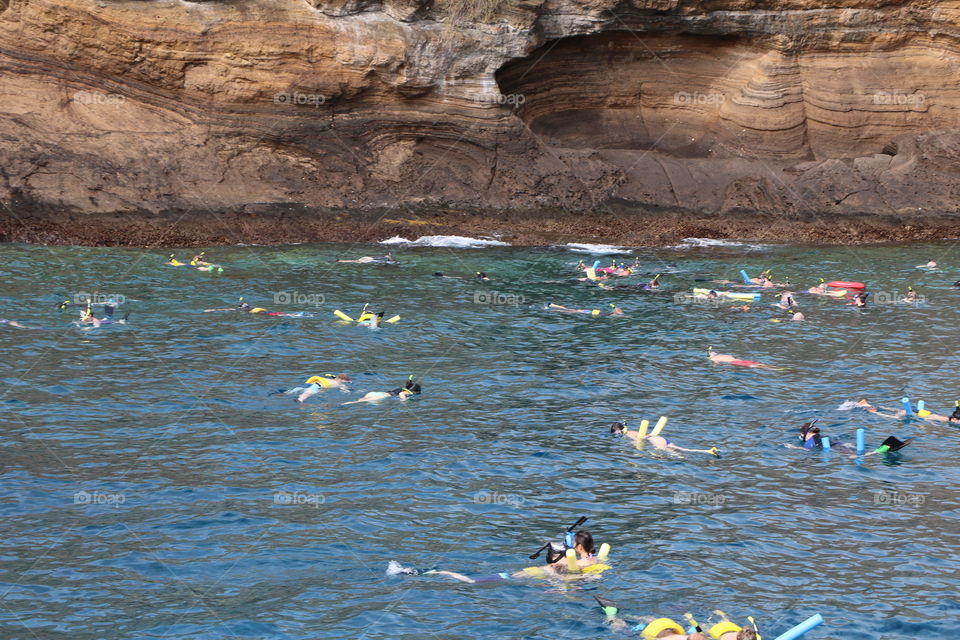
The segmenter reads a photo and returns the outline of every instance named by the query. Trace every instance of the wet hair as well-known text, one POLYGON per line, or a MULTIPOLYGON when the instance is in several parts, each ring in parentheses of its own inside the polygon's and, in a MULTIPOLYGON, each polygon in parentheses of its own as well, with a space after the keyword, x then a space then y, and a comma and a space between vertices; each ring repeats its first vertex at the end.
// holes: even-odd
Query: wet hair
POLYGON ((574 545, 581 545, 587 553, 592 555, 594 552, 594 543, 592 535, 588 530, 579 530, 574 537, 574 545))
POLYGON ((626 425, 621 422, 613 422, 610 427, 610 432, 613 434, 623 434, 626 430, 626 425))
POLYGON ((758 636, 753 628, 744 627, 737 633, 736 640, 757 640, 758 636))
POLYGON ((418 384, 412 384, 414 385, 405 387, 405 390, 415 395, 421 393, 421 386, 418 384))
POLYGON ((352 380, 345 374, 342 373, 337 375, 335 379, 337 380, 349 382, 352 380))

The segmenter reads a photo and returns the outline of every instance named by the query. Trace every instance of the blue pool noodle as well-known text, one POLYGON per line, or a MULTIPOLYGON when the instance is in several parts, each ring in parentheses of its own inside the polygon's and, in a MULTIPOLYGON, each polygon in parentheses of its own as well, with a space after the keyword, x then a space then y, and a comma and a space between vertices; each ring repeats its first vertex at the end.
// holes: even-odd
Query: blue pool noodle
POLYGON ((740 273, 744 281, 744 283, 748 285, 753 284, 750 279, 745 270, 740 270, 740 273))
POLYGON ((858 454, 862 454, 864 450, 864 428, 859 428, 856 432, 856 449, 858 454))
POLYGON ((779 636, 774 640, 794 640, 800 637, 810 630, 823 622, 823 617, 819 613, 812 616, 803 622, 795 626, 779 636))
POLYGON ((595 261, 592 268, 595 270, 600 266, 601 262, 599 259, 595 261))
POLYGON ((908 397, 902 397, 902 403, 907 417, 912 416, 913 414, 912 408, 908 397))
POLYGON ((823 437, 821 440, 821 445, 823 450, 826 451, 831 449, 831 446, 829 437, 823 437))

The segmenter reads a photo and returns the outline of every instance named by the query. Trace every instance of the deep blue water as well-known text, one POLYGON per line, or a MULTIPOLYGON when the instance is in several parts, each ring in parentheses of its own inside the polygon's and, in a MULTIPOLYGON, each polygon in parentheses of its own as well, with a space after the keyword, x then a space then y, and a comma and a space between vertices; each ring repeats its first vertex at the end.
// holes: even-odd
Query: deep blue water
POLYGON ((226 266, 221 275, 162 265, 169 251, 0 246, 0 315, 42 331, 0 326, 0 508, 4 542, 0 557, 0 638, 600 639, 610 637, 591 594, 615 599, 628 614, 706 617, 719 608, 741 621, 753 614, 768 640, 817 611, 827 620, 808 639, 949 638, 960 619, 960 469, 960 428, 836 410, 841 403, 862 398, 893 407, 904 394, 948 415, 959 395, 955 362, 960 302, 953 244, 898 247, 725 247, 637 251, 645 273, 665 272, 661 292, 615 291, 567 281, 581 255, 559 248, 397 248, 401 266, 333 265, 335 258, 383 252, 383 247, 332 245, 212 248, 207 255, 226 266), (879 303, 918 288, 924 304, 874 304, 862 311, 838 301, 798 294, 807 323, 771 322, 773 293, 747 313, 676 301, 698 278, 735 277, 741 266, 809 287, 820 278, 866 281, 879 303), (468 585, 432 576, 386 576, 388 561, 482 575, 533 565, 527 556, 582 514, 597 541, 611 543, 613 568, 598 580, 564 583, 529 581, 468 585), (814 417, 833 438, 848 439, 862 426, 874 447, 888 435, 917 439, 898 456, 852 461, 839 451, 811 453, 789 448, 798 424, 814 417), (683 447, 720 446, 722 459, 690 453, 683 460, 653 456, 609 435, 610 421, 671 418, 664 434, 683 447), (124 297, 130 323, 84 331, 54 305, 83 293, 124 297), (354 392, 328 391, 304 404, 267 394, 326 372, 350 374, 354 392), (412 374, 425 390, 416 401, 341 406, 367 391, 397 388, 412 374), (334 308, 354 316, 366 302, 402 320, 377 331, 336 323, 334 308), (752 370, 711 364, 706 348, 791 368, 786 371, 752 370), (234 307, 239 297, 270 310, 313 312, 314 317, 282 318, 203 309, 234 307), (626 316, 598 318, 544 311, 547 301, 590 309, 620 304, 626 316), (495 277, 490 283, 436 278, 434 271, 467 276, 480 269, 495 277), (944 272, 926 273, 913 268, 933 256, 944 272))

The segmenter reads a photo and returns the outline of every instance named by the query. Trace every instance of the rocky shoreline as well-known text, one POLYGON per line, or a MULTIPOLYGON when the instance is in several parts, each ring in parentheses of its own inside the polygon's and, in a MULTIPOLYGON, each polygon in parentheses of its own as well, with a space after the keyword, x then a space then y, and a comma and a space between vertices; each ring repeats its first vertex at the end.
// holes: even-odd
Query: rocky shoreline
POLYGON ((570 242, 588 242, 635 246, 669 246, 689 237, 739 240, 780 244, 861 244, 899 242, 926 242, 960 238, 960 215, 948 213, 907 216, 871 214, 790 215, 745 210, 712 214, 675 209, 610 206, 601 211, 582 213, 554 210, 471 210, 434 207, 409 207, 356 212, 278 205, 249 205, 242 209, 218 210, 174 210, 155 213, 142 211, 92 214, 0 203, 0 241, 56 245, 147 247, 221 246, 243 244, 270 245, 309 242, 376 243, 398 235, 411 241, 427 235, 453 235, 496 238, 515 246, 540 246, 570 242))

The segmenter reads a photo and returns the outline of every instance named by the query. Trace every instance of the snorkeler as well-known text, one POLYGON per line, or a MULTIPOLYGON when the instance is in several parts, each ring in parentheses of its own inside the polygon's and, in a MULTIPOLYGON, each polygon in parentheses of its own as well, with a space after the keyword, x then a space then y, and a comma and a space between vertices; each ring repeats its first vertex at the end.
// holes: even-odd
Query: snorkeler
POLYGON ((720 364, 728 364, 736 366, 741 366, 751 368, 758 368, 781 371, 786 369, 780 367, 776 367, 758 362, 754 361, 738 359, 733 356, 714 352, 711 347, 708 347, 708 357, 712 362, 720 364))
POLYGON ((918 302, 919 298, 917 293, 912 286, 908 286, 908 291, 904 299, 905 302, 911 303, 918 302))
MULTIPOLYGON (((585 309, 574 309, 552 303, 550 303, 544 308, 546 309, 570 313, 588 314, 594 316, 599 316, 603 313, 598 309, 589 310, 585 309)), ((618 307, 612 304, 610 305, 612 308, 609 314, 611 316, 619 316, 624 315, 624 312, 618 307)))
POLYGON ((113 315, 116 307, 109 305, 104 305, 104 310, 105 314, 103 318, 99 319, 95 317, 89 302, 81 311, 80 317, 77 324, 82 325, 90 324, 93 328, 97 328, 102 325, 111 324, 125 324, 130 314, 129 310, 118 320, 114 320, 113 315))
POLYGON ((601 545, 599 552, 595 552, 593 537, 588 530, 573 531, 586 521, 587 517, 582 517, 565 530, 562 542, 554 541, 548 542, 528 557, 537 559, 543 551, 547 551, 547 564, 543 566, 528 567, 520 571, 509 573, 504 572, 487 576, 471 577, 457 572, 434 569, 427 570, 404 567, 395 561, 390 561, 387 571, 388 575, 404 574, 409 575, 441 575, 453 578, 459 581, 473 584, 477 583, 494 582, 527 577, 570 579, 596 575, 611 567, 606 562, 609 545, 601 545))
MULTIPOLYGON (((695 453, 705 453, 720 458, 720 451, 716 446, 709 449, 693 449, 681 447, 672 443, 665 437, 658 435, 648 435, 644 437, 655 449, 666 451, 675 451, 695 453)), ((609 429, 612 434, 626 437, 635 442, 640 432, 634 431, 629 431, 625 423, 619 422, 614 422, 609 429)))
POLYGON ((467 276, 450 276, 445 274, 441 272, 435 272, 433 275, 436 277, 451 279, 473 279, 483 281, 488 281, 492 279, 483 272, 478 271, 472 278, 467 276))
POLYGON ((798 309, 791 309, 787 312, 791 314, 790 320, 793 322, 804 322, 805 318, 804 314, 798 309))
POLYGON ((335 261, 338 263, 375 264, 398 264, 398 261, 393 257, 391 251, 381 256, 364 256, 358 259, 339 259, 335 261))
POLYGON ((260 307, 255 307, 244 301, 243 297, 240 297, 237 306, 232 308, 223 308, 205 309, 204 312, 237 311, 241 311, 246 313, 277 317, 291 317, 295 318, 312 317, 313 314, 306 312, 272 312, 260 307))
MULTIPOLYGON (((854 406, 868 411, 877 415, 893 419, 902 419, 908 416, 905 409, 876 406, 871 405, 866 399, 860 399, 854 406)), ((954 411, 950 416, 946 416, 933 413, 926 409, 918 409, 915 416, 927 421, 951 423, 960 421, 960 401, 956 401, 954 411)), ((841 409, 846 408, 842 406, 841 409)))
POLYGON ((783 309, 788 309, 794 307, 798 307, 799 305, 793 297, 793 292, 786 290, 781 293, 780 301, 775 305, 783 309))
POLYGON ((16 321, 0 318, 0 324, 5 324, 16 328, 25 329, 34 329, 34 327, 29 327, 22 324, 16 321))
POLYGON ((937 262, 931 259, 926 264, 922 265, 917 265, 917 267, 915 268, 922 269, 933 269, 938 267, 937 262))
POLYGON ((417 395, 421 395, 421 387, 419 383, 414 383, 411 375, 403 387, 384 392, 379 392, 375 391, 366 393, 363 397, 357 400, 344 403, 342 404, 346 405, 367 402, 377 402, 388 398, 395 397, 402 401, 405 401, 417 395))
POLYGON ((846 304, 855 306, 859 308, 865 308, 867 305, 867 298, 870 294, 867 292, 861 292, 855 295, 854 294, 852 301, 846 304))
MULTIPOLYGON (((820 427, 814 426, 818 420, 815 420, 801 425, 799 436, 801 444, 800 448, 810 450, 823 447, 820 427)), ((910 438, 902 441, 893 436, 889 436, 875 450, 864 453, 863 456, 882 454, 898 451, 912 442, 910 438)), ((834 442, 831 438, 831 448, 856 452, 855 446, 847 442, 834 442)))
POLYGON ((168 260, 165 264, 172 266, 186 266, 186 263, 180 261, 175 258, 175 254, 170 254, 168 260))
POLYGON ((302 403, 311 397, 326 389, 338 389, 344 392, 349 392, 349 384, 351 380, 347 375, 342 373, 337 375, 331 374, 325 374, 321 376, 311 376, 303 383, 307 386, 300 386, 285 390, 279 390, 270 395, 278 395, 280 394, 289 395, 297 394, 296 402, 302 403))

